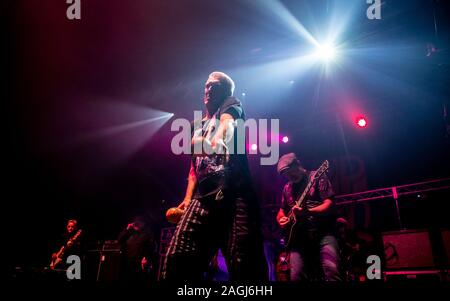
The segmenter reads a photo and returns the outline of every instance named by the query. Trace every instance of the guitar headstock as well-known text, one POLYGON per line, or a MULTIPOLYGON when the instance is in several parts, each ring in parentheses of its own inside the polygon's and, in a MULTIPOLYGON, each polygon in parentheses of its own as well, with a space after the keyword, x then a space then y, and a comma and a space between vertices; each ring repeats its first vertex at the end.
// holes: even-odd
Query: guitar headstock
POLYGON ((315 179, 317 179, 321 177, 329 168, 329 164, 328 160, 325 160, 321 165, 317 171, 316 172, 314 176, 315 179))

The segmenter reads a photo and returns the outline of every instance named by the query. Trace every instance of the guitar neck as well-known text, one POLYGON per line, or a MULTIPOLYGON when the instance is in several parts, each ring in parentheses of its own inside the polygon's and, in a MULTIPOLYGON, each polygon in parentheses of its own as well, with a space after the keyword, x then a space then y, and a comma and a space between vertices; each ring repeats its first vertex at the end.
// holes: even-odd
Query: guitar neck
MULTIPOLYGON (((296 206, 301 207, 305 199, 311 188, 315 183, 318 178, 322 176, 328 169, 329 168, 329 164, 327 160, 325 160, 319 168, 319 169, 311 174, 308 175, 309 178, 306 187, 301 195, 297 200, 295 203, 296 206)), ((293 215, 292 209, 289 214, 290 219, 293 215)))
POLYGON ((300 196, 296 202, 296 205, 300 207, 302 204, 313 184, 313 182, 314 181, 310 180, 309 181, 301 196, 300 196))
MULTIPOLYGON (((301 207, 302 204, 313 183, 313 181, 309 181, 306 187, 301 195, 297 200, 296 203, 295 201, 296 206, 301 207)), ((288 218, 293 218, 294 216, 294 212, 293 214, 292 208, 288 215, 288 218)))

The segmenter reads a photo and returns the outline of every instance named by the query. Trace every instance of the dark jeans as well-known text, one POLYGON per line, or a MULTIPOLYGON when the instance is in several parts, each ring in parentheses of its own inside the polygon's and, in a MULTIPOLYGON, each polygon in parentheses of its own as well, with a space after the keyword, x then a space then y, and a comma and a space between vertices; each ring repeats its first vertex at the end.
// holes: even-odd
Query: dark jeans
POLYGON ((257 216, 259 212, 253 204, 249 204, 245 199, 239 197, 217 200, 213 197, 199 200, 193 198, 177 226, 166 255, 161 279, 168 280, 203 280, 212 258, 220 247, 226 260, 230 280, 267 280, 267 272, 264 255, 262 237, 257 216))
POLYGON ((291 281, 314 280, 336 281, 340 281, 341 277, 339 267, 339 249, 337 240, 333 235, 329 234, 319 235, 315 237, 302 239, 298 247, 293 248, 290 253, 290 275, 291 281))

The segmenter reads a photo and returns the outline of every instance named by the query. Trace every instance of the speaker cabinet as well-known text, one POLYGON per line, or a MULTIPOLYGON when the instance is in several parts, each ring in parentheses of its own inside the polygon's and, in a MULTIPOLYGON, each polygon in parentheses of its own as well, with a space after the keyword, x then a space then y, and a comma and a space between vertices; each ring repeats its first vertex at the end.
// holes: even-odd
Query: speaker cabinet
POLYGON ((450 230, 441 230, 441 236, 444 249, 445 259, 445 263, 448 265, 446 266, 450 266, 450 230))
POLYGON ((105 241, 99 248, 95 249, 88 250, 87 263, 88 274, 87 277, 90 280, 97 281, 114 282, 120 280, 121 259, 122 257, 120 247, 117 241, 105 241))
POLYGON ((387 232, 382 234, 384 248, 386 268, 388 270, 405 269, 430 268, 434 266, 433 254, 429 234, 427 230, 409 230, 405 231, 387 232))

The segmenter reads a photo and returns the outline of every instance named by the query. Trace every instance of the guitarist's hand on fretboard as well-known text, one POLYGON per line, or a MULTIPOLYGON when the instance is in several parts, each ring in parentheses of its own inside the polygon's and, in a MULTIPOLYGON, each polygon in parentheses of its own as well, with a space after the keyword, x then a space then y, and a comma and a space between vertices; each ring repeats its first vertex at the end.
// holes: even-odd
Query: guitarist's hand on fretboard
POLYGON ((307 215, 308 213, 308 211, 307 210, 303 208, 298 206, 299 205, 296 205, 292 207, 292 211, 296 216, 297 217, 302 217, 307 215))

